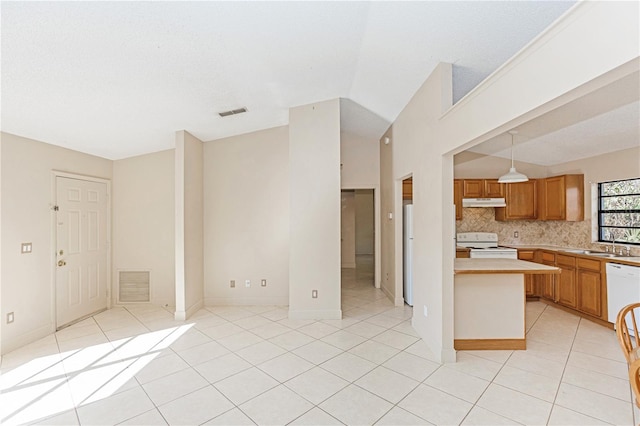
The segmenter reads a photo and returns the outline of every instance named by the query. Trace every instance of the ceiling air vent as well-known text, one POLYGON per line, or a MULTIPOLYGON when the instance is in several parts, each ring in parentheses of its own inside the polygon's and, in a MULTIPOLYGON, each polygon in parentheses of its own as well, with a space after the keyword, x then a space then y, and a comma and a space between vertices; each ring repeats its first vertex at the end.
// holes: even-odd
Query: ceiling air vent
POLYGON ((247 112, 247 108, 245 107, 241 108, 221 112, 217 113, 222 117, 226 117, 229 116, 243 113, 247 112))

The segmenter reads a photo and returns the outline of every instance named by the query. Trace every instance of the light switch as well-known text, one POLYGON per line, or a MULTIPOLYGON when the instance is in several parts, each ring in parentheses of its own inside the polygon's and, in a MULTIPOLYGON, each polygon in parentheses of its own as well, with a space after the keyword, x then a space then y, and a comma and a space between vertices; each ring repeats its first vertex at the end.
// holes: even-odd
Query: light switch
POLYGON ((32 243, 28 242, 30 243, 22 243, 21 246, 21 253, 23 254, 27 254, 32 252, 32 243))

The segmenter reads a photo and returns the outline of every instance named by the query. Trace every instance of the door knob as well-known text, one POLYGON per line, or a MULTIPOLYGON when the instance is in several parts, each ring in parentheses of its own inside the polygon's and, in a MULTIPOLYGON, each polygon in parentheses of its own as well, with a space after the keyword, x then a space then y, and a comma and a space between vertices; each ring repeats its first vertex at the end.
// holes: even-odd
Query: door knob
POLYGON ((59 262, 58 260, 58 266, 61 266, 59 267, 66 265, 66 262, 64 260, 60 260, 59 262))

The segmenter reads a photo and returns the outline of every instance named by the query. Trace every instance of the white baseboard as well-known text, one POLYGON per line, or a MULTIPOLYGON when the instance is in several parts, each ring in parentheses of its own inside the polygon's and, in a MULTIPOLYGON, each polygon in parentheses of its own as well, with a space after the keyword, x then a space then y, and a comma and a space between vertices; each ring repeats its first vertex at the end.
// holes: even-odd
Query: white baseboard
POLYGON ((290 308, 288 317, 291 319, 310 319, 314 320, 333 319, 342 319, 342 309, 330 310, 291 310, 290 308))
POLYGON ((178 321, 184 321, 190 317, 198 311, 204 307, 204 301, 201 299, 195 303, 185 311, 181 311, 177 310, 175 312, 175 320, 178 321))
POLYGON ((205 306, 289 306, 289 298, 288 297, 209 297, 204 299, 205 306))

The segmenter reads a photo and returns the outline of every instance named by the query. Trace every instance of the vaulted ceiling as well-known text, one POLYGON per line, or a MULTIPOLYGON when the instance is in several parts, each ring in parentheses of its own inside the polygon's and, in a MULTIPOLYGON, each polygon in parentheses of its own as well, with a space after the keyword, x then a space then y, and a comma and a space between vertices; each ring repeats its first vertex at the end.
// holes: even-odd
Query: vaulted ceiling
POLYGON ((342 129, 377 139, 397 116, 439 61, 454 63, 453 101, 457 101, 572 6, 572 1, 276 2, 1 2, 2 68, 1 129, 8 132, 112 159, 116 159, 173 148, 175 131, 184 129, 205 141, 287 124, 289 107, 342 97, 342 129), (217 112, 246 106, 248 113, 221 118, 217 112))

